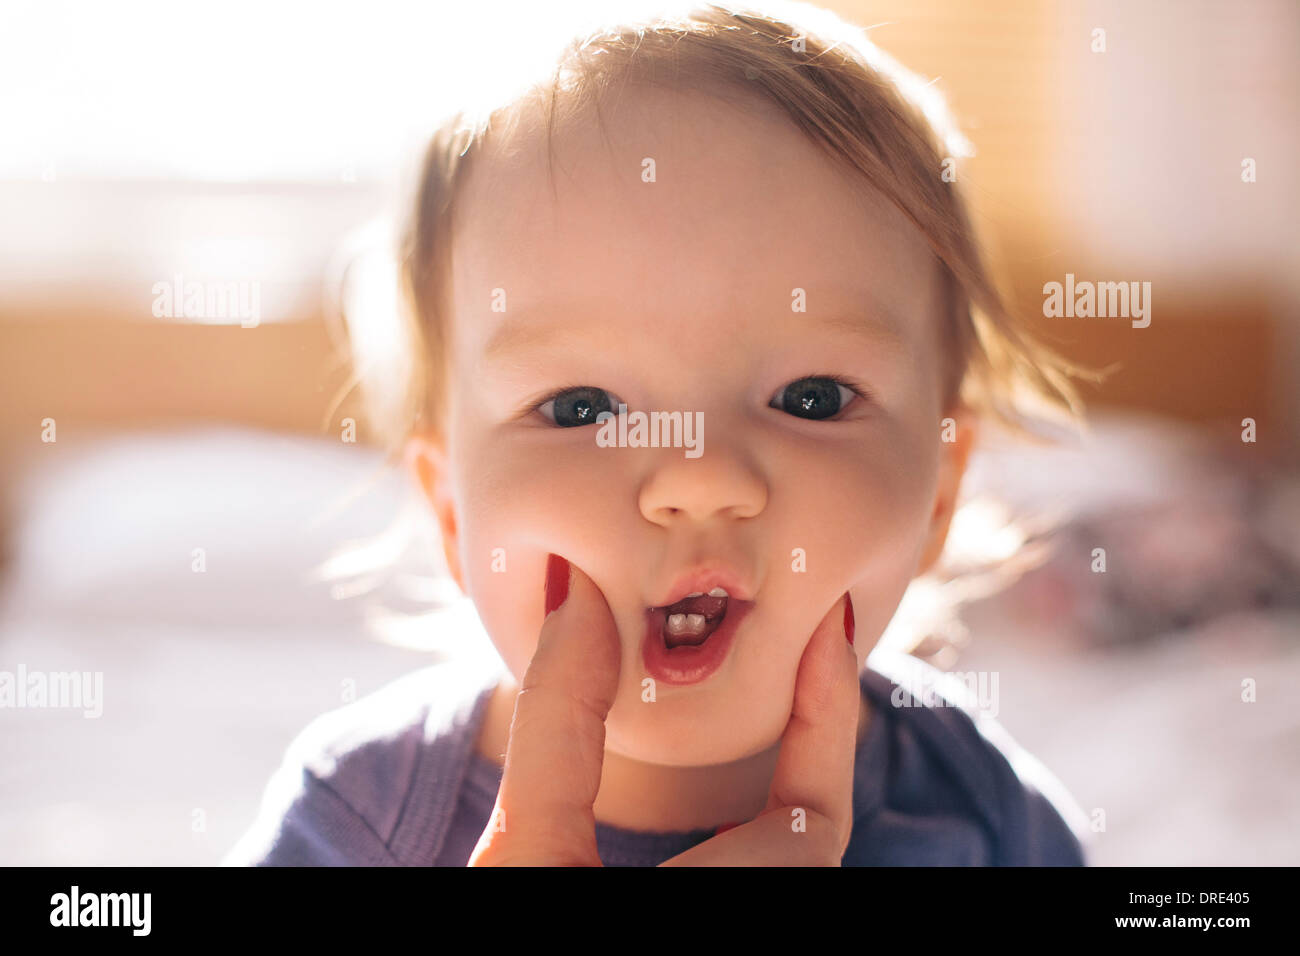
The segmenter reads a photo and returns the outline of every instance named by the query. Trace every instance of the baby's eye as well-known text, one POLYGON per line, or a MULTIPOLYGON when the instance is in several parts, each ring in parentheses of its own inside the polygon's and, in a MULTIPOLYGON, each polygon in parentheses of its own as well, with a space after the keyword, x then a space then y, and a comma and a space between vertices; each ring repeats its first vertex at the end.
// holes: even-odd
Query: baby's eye
POLYGON ((537 409, 544 417, 561 427, 575 427, 596 423, 598 415, 605 410, 617 415, 617 407, 622 404, 621 400, 602 389, 585 386, 563 389, 539 405, 537 409))
POLYGON ((770 405, 792 415, 810 420, 819 420, 831 417, 862 394, 856 387, 843 383, 835 376, 810 376, 788 384, 777 392, 770 405))

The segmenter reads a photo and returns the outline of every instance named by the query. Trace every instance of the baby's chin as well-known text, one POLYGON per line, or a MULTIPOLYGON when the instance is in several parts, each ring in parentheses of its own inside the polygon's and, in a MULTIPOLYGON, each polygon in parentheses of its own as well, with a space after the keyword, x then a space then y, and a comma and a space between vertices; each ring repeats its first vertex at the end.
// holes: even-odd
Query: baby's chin
POLYGON ((751 695, 738 688, 725 688, 723 681, 716 687, 698 686, 685 693, 660 690, 651 701, 637 684, 633 692, 621 693, 606 719, 606 749, 628 759, 665 766, 682 767, 704 767, 730 763, 762 754, 778 745, 790 715, 778 707, 758 709, 751 695))

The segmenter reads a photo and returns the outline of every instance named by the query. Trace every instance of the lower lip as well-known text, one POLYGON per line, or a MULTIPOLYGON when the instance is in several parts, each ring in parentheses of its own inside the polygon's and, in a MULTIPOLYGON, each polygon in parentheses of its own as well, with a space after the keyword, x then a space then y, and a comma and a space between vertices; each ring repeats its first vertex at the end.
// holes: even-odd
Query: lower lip
POLYGON ((685 645, 670 649, 666 646, 662 632, 665 615, 661 610, 648 615, 642 655, 646 672, 657 681, 674 685, 690 685, 704 681, 719 669, 725 660, 740 624, 751 608, 753 604, 732 600, 729 604, 727 614, 717 628, 702 645, 694 646, 685 645))

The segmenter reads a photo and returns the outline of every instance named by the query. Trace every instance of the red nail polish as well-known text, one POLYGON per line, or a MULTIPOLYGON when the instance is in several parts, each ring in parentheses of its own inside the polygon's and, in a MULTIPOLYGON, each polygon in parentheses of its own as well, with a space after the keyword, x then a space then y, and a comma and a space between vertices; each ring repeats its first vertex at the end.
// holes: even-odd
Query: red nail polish
POLYGON ((566 560, 552 553, 548 558, 545 588, 545 615, 548 615, 562 605, 567 597, 569 589, 569 566, 566 560))
POLYGON ((844 614, 844 627, 846 639, 850 645, 854 644, 855 623, 851 595, 846 593, 846 602, 844 614))

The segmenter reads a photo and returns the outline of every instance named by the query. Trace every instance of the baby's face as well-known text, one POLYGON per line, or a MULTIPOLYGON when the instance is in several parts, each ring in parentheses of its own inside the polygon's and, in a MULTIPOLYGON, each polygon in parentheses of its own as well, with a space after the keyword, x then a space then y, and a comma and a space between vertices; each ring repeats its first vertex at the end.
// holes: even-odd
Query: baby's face
POLYGON ((846 590, 853 598, 859 659, 864 661, 910 582, 941 546, 963 463, 960 445, 942 443, 938 265, 918 231, 894 208, 840 170, 787 120, 771 112, 750 113, 705 96, 627 90, 606 111, 608 143, 594 123, 556 136, 555 194, 547 175, 544 139, 526 136, 473 171, 457 212, 453 257, 451 363, 441 524, 460 578, 509 668, 521 680, 537 644, 547 554, 556 553, 589 574, 608 600, 622 643, 621 685, 607 724, 607 747, 632 758, 672 765, 714 765, 754 754, 777 743, 790 716, 797 666, 816 625, 846 590), (664 639, 652 607, 667 600, 692 568, 729 574, 731 633, 724 658, 704 679, 676 683, 660 669, 653 703, 643 700, 647 641, 664 639), (621 404, 632 412, 679 412, 704 426, 699 452, 683 447, 603 447, 594 413, 621 404))

